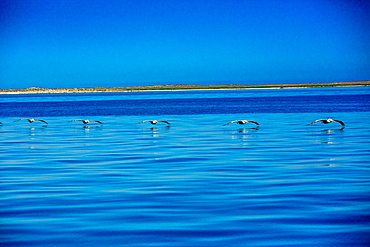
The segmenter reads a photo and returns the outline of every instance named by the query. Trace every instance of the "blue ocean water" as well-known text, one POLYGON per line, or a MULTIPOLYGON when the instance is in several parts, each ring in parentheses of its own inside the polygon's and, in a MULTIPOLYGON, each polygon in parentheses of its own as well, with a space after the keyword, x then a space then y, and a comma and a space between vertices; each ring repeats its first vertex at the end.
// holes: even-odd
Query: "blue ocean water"
POLYGON ((370 242, 370 123, 370 89, 366 87, 343 88, 186 91, 79 94, 0 95, 0 177, 0 245, 5 246, 310 246, 369 246, 370 242), (338 123, 305 125, 320 118, 340 119, 347 125, 343 130, 338 123), (252 124, 222 126, 231 120, 253 120, 260 123, 259 128, 252 124), (146 123, 136 124, 141 121, 154 119, 170 121, 171 125, 146 123), (68 122, 75 119, 94 119, 104 122, 84 125, 80 122, 68 122), (31 117, 44 119, 48 124, 14 120, 31 117))

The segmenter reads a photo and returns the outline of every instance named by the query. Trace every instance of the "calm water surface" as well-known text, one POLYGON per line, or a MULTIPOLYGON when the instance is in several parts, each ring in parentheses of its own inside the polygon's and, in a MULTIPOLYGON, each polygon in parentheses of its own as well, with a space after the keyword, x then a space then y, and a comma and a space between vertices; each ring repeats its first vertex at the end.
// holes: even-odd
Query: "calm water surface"
POLYGON ((370 240, 370 123, 370 88, 354 88, 312 89, 155 92, 99 94, 22 95, 0 95, 0 172, 0 245, 5 246, 313 246, 370 246, 370 240), (344 121, 347 127, 341 131, 338 123, 306 125, 316 119, 328 117, 344 121), (257 128, 252 124, 222 126, 227 122, 239 119, 255 120, 261 125, 257 128), (96 119, 105 123, 85 126, 80 122, 68 122, 74 119, 96 119), (170 128, 163 124, 135 123, 148 119, 159 119, 171 122, 170 128), (30 117, 43 118, 48 124, 12 121, 30 117))

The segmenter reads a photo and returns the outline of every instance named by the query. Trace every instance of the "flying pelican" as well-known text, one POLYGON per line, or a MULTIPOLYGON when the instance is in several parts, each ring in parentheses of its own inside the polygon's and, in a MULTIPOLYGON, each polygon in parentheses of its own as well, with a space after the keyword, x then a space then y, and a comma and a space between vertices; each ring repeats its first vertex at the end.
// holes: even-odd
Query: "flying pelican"
POLYGON ((20 119, 13 122, 15 122, 23 120, 26 120, 30 123, 32 123, 36 121, 40 121, 44 123, 49 124, 45 121, 40 119, 36 119, 30 118, 32 119, 20 119))
POLYGON ((257 125, 258 125, 260 124, 254 121, 248 120, 234 120, 236 121, 232 121, 228 123, 223 125, 223 126, 234 123, 241 124, 241 125, 249 123, 253 123, 257 125))
POLYGON ((72 120, 68 122, 80 121, 84 124, 87 124, 91 122, 96 122, 102 124, 104 124, 102 122, 95 120, 85 120, 75 119, 77 120, 72 120))
POLYGON ((332 122, 337 122, 341 124, 343 129, 345 126, 344 122, 340 121, 341 120, 336 120, 332 119, 328 118, 330 119, 322 119, 316 120, 308 124, 307 125, 307 126, 317 122, 320 122, 324 124, 328 124, 332 122))
POLYGON ((143 121, 136 124, 146 123, 144 122, 149 122, 154 125, 155 124, 159 123, 157 122, 162 122, 167 124, 170 125, 170 123, 166 121, 156 120, 147 120, 143 121))

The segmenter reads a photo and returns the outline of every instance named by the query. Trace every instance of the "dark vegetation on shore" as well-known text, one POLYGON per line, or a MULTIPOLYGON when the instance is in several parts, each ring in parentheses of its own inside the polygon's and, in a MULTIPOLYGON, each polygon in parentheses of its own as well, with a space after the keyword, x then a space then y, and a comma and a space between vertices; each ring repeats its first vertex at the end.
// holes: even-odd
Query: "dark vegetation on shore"
POLYGON ((0 94, 21 94, 44 93, 83 93, 106 92, 124 92, 137 91, 176 90, 206 90, 229 89, 263 89, 276 88, 280 89, 291 88, 306 88, 329 87, 363 86, 370 86, 370 81, 353 81, 349 82, 344 82, 322 83, 309 83, 287 84, 276 84, 254 85, 240 85, 236 84, 224 85, 190 85, 184 84, 166 85, 144 86, 122 87, 104 87, 82 88, 46 88, 34 87, 22 89, 0 89, 0 94))

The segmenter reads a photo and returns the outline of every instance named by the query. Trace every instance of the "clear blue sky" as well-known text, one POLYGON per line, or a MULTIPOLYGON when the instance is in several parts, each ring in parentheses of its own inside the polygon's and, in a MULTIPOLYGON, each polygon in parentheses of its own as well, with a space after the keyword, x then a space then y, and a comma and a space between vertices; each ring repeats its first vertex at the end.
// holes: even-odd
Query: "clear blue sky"
POLYGON ((127 86, 165 84, 229 84, 236 83, 245 84, 346 81, 357 80, 370 80, 370 1, 365 0, 188 0, 8 0, 0 0, 0 88, 46 87, 50 88, 63 87, 127 86))

